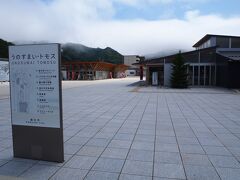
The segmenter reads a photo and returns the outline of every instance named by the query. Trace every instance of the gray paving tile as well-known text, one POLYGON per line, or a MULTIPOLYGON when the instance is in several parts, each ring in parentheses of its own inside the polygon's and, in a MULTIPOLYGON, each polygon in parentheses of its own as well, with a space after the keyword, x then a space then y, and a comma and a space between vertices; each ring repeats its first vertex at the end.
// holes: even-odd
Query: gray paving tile
POLYGON ((29 163, 36 164, 40 161, 31 159, 18 158, 14 158, 10 161, 12 162, 16 162, 14 161, 19 162, 29 163))
POLYGON ((82 145, 86 143, 89 139, 90 138, 82 137, 75 136, 71 138, 65 143, 71 144, 82 145))
POLYGON ((103 172, 97 171, 90 171, 86 178, 84 179, 87 180, 117 180, 119 175, 118 173, 103 172))
POLYGON ((50 178, 60 167, 54 166, 42 165, 36 164, 38 165, 35 165, 22 174, 21 175, 20 177, 23 178, 27 179, 42 180, 46 179, 46 180, 50 178))
POLYGON ((152 162, 153 160, 153 155, 154 155, 153 151, 139 150, 135 149, 131 149, 127 157, 128 160, 143 161, 148 161, 152 162))
POLYGON ((121 174, 119 180, 152 180, 152 177, 148 176, 143 176, 133 175, 125 174, 121 174))
POLYGON ((87 170, 91 168, 97 159, 97 157, 83 156, 75 156, 67 162, 64 166, 64 167, 75 168, 81 169, 85 169, 87 170))
POLYGON ((219 138, 224 145, 228 147, 240 147, 240 140, 236 137, 232 136, 234 137, 229 137, 229 138, 223 135, 223 137, 219 137, 219 138))
POLYGON ((153 151, 154 149, 154 143, 152 142, 140 141, 136 141, 134 140, 132 145, 131 148, 131 149, 144 150, 148 150, 153 151))
POLYGON ((153 180, 179 180, 181 179, 170 178, 172 179, 167 178, 153 177, 153 180))
POLYGON ((112 139, 114 137, 115 133, 104 133, 100 132, 96 134, 95 137, 96 138, 101 138, 112 139))
POLYGON ((188 179, 191 180, 220 180, 220 178, 215 170, 212 166, 201 166, 185 165, 186 174, 188 179))
POLYGON ((176 136, 179 137, 184 137, 189 138, 187 137, 191 138, 194 137, 194 133, 191 131, 187 131, 184 130, 180 131, 176 131, 176 136))
POLYGON ((184 165, 192 165, 207 166, 211 166, 211 162, 208 159, 207 155, 193 154, 182 154, 182 157, 184 165))
POLYGON ((234 168, 240 168, 240 163, 239 165, 238 159, 237 161, 234 157, 228 156, 219 156, 209 155, 208 157, 215 167, 219 167, 234 168))
POLYGON ((139 129, 137 132, 137 134, 148 135, 155 135, 155 134, 154 130, 144 129, 139 129))
POLYGON ((154 177, 160 177, 169 178, 184 179, 186 178, 184 172, 183 166, 180 164, 175 164, 159 163, 154 163, 154 177))
POLYGON ((156 138, 156 142, 159 143, 174 144, 178 143, 177 142, 175 137, 163 136, 157 136, 156 138))
POLYGON ((179 152, 179 150, 177 144, 166 144, 160 143, 162 144, 157 143, 156 145, 155 143, 155 150, 158 151, 173 152, 179 152))
POLYGON ((64 144, 64 153, 67 154, 73 155, 74 154, 82 147, 82 145, 72 144, 64 144))
POLYGON ((6 164, 0 167, 0 175, 11 176, 18 176, 34 165, 33 163, 29 163, 16 161, 11 161, 6 164))
POLYGON ((199 138, 200 144, 203 146, 224 146, 220 141, 215 138, 199 138))
POLYGON ((0 155, 0 159, 3 160, 11 160, 13 157, 13 148, 8 148, 6 149, 2 151, 1 151, 0 155))
POLYGON ((10 161, 8 160, 0 160, 0 166, 1 166, 7 163, 8 162, 10 161))
POLYGON ((205 149, 206 154, 211 155, 219 155, 228 156, 232 156, 232 155, 225 147, 213 146, 203 146, 204 151, 205 149))
POLYGON ((228 150, 236 156, 240 156, 240 147, 229 147, 228 150))
POLYGON ((136 135, 134 140, 137 141, 143 141, 150 142, 154 142, 155 138, 155 136, 153 135, 148 135, 138 134, 136 135))
POLYGON ((77 155, 89 156, 93 156, 97 157, 101 155, 100 154, 104 151, 104 147, 98 146, 83 146, 77 153, 77 155))
POLYGON ((239 179, 240 175, 240 169, 224 168, 217 168, 217 172, 218 172, 222 180, 235 180, 239 179))
POLYGON ((110 158, 125 159, 126 159, 127 154, 129 150, 128 149, 118 148, 106 148, 102 155, 101 156, 101 157, 110 158))
POLYGON ((179 153, 165 152, 155 152, 155 155, 154 162, 166 163, 173 164, 181 164, 182 162, 181 163, 181 158, 179 153))
POLYGON ((75 180, 81 180, 85 177, 88 172, 88 170, 73 169, 71 168, 61 168, 52 178, 51 176, 51 180, 64 180, 68 179, 75 180))
POLYGON ((38 161, 37 164, 45 165, 54 166, 59 166, 60 167, 64 165, 72 156, 73 155, 66 155, 65 153, 64 158, 64 162, 62 163, 55 162, 45 161, 38 161))
POLYGON ((178 143, 181 145, 199 145, 199 143, 197 139, 198 138, 188 137, 178 137, 177 140, 178 138, 178 143))
POLYGON ((150 176, 152 176, 152 172, 153 164, 152 162, 148 162, 138 161, 127 160, 125 163, 124 167, 123 168, 122 173, 137 175, 150 176))
POLYGON ((93 167, 92 170, 100 171, 113 172, 120 173, 121 170, 124 163, 124 160, 119 159, 105 158, 99 158, 93 167))
POLYGON ((137 129, 135 128, 120 128, 119 133, 133 134, 135 134, 135 133, 137 129))
POLYGON ((108 144, 110 140, 108 139, 102 139, 94 138, 92 139, 85 145, 90 146, 95 146, 106 147, 108 144))
POLYGON ((131 144, 131 141, 119 140, 112 140, 108 146, 108 147, 115 148, 125 148, 129 149, 131 144))
MULTIPOLYGON (((0 107, 0 175, 3 170, 6 175, 11 174, 16 175, 29 172, 33 164, 51 166, 54 168, 60 168, 55 177, 69 179, 80 179, 84 177, 107 146, 107 149, 103 155, 112 158, 125 158, 125 154, 117 150, 111 151, 110 149, 116 149, 123 148, 124 152, 129 150, 131 143, 136 132, 134 141, 139 143, 135 143, 130 151, 126 164, 129 168, 124 167, 126 172, 130 170, 131 174, 125 172, 124 178, 147 178, 151 177, 152 165, 147 163, 152 163, 153 151, 151 143, 155 141, 155 132, 157 136, 155 144, 156 158, 160 160, 159 164, 169 164, 178 167, 179 159, 169 155, 172 153, 179 153, 178 147, 175 139, 177 138, 180 148, 181 154, 192 154, 185 157, 184 165, 192 169, 188 171, 188 177, 199 179, 207 179, 209 174, 209 179, 218 179, 215 170, 206 158, 206 156, 198 156, 207 154, 223 179, 237 179, 239 168, 232 156, 233 155, 240 160, 240 123, 239 119, 240 115, 239 109, 240 103, 239 97, 224 90, 205 88, 194 88, 183 90, 188 92, 183 93, 182 90, 178 90, 150 87, 141 87, 138 93, 129 92, 133 88, 125 85, 135 81, 128 79, 95 81, 89 82, 85 81, 63 82, 63 88, 66 84, 67 88, 63 90, 64 119, 65 163, 58 163, 13 159, 11 128, 9 104, 9 99, 1 100, 0 107), (133 160, 138 160, 139 164, 129 163, 133 160), (222 158, 215 158, 216 155, 225 156, 222 158), (73 154, 77 154, 85 157, 85 159, 73 154), (89 142, 84 147, 80 147, 85 144, 89 139, 89 142), (68 86, 74 87, 67 90, 68 86), (200 147, 197 138, 200 140, 200 147), (156 117, 156 107, 158 112, 156 117), (112 137, 113 141, 109 144, 112 137), (203 145, 204 151, 201 148, 203 145), (141 150, 148 149, 148 151, 141 150), (175 137, 174 129, 176 133, 175 137)), ((117 179, 118 173, 114 174, 106 171, 90 171, 88 178, 99 179, 117 179)), ((163 177, 154 177, 153 179, 158 180, 168 179, 171 173, 166 170, 175 168, 165 167, 166 172, 158 171, 167 174, 163 177)), ((49 174, 47 169, 45 174, 49 174)), ((43 174, 46 170, 42 170, 43 174)))
POLYGON ((134 134, 127 134, 117 133, 113 139, 119 140, 123 140, 132 141, 134 137, 134 134))
POLYGON ((183 144, 185 145, 179 145, 179 146, 181 153, 185 153, 196 154, 205 154, 205 153, 201 146, 199 145, 189 145, 183 144))
POLYGON ((175 134, 173 130, 171 131, 162 129, 160 130, 159 131, 157 127, 156 135, 159 136, 166 136, 175 137, 175 134))

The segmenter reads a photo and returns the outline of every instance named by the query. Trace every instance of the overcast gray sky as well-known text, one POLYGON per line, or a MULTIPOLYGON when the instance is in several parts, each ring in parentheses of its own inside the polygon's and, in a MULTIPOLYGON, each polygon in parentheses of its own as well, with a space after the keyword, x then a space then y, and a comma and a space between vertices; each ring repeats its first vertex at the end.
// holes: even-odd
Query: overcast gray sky
POLYGON ((108 46, 113 48, 123 54, 137 54, 141 55, 152 54, 169 50, 189 50, 194 43, 206 34, 217 34, 240 35, 240 15, 239 10, 240 4, 239 0, 160 0, 0 0, 0 37, 9 41, 44 41, 65 43, 66 42, 80 43, 92 47, 99 47, 104 48, 108 46))

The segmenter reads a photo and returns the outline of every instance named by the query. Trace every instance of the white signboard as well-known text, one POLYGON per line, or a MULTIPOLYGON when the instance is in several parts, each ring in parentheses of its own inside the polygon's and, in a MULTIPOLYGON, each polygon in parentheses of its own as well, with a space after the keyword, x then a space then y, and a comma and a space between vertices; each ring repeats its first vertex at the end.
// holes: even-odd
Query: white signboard
POLYGON ((60 128, 60 99, 59 92, 60 94, 59 71, 59 49, 60 49, 58 44, 47 44, 45 45, 33 45, 11 46, 9 48, 10 79, 11 95, 11 101, 12 123, 13 125, 34 126, 43 127, 60 128))
POLYGON ((3 81, 9 81, 9 67, 8 62, 4 61, 1 61, 0 59, 0 82, 3 81))

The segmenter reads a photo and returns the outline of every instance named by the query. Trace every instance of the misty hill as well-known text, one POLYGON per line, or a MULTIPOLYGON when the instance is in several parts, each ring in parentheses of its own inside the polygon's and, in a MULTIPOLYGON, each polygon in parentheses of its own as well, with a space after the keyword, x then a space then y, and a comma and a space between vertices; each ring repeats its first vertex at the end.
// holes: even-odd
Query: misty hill
POLYGON ((15 45, 13 43, 5 41, 6 40, 0 39, 0 58, 8 58, 8 46, 11 45, 15 45))
POLYGON ((115 64, 122 64, 123 62, 123 57, 121 54, 109 47, 105 48, 106 49, 96 48, 92 48, 84 46, 85 45, 71 43, 67 43, 67 44, 62 45, 62 59, 67 61, 72 60, 80 61, 84 62, 98 61, 102 61, 115 64))
MULTIPOLYGON (((159 52, 152 54, 145 55, 146 60, 150 60, 153 59, 167 56, 175 54, 179 54, 178 53, 180 50, 180 49, 171 49, 167 50, 159 52)), ((182 52, 192 51, 190 50, 192 49, 181 49, 181 51, 182 52)))
MULTIPOLYGON (((61 45, 62 51, 62 59, 67 61, 71 60, 82 61, 102 61, 111 63, 116 64, 122 64, 123 62, 123 57, 121 54, 109 47, 105 48, 106 49, 96 48, 92 48, 79 44, 70 43, 66 43, 66 44, 61 45)), ((4 40, 0 39, 0 58, 8 58, 8 46, 11 45, 15 45, 11 42, 8 42, 4 40)), ((30 43, 33 44, 37 44, 36 42, 34 43, 30 43)))

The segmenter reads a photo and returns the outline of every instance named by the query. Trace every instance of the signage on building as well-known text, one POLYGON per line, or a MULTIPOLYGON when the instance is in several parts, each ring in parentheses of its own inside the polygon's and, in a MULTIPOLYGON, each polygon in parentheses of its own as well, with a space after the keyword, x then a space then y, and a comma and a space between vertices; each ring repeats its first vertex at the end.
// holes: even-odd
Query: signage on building
POLYGON ((30 45, 10 46, 9 49, 10 81, 11 93, 11 103, 12 123, 13 125, 32 126, 39 127, 60 128, 60 106, 61 106, 59 70, 60 65, 59 58, 59 49, 60 49, 58 44, 45 44, 41 45, 30 45))

